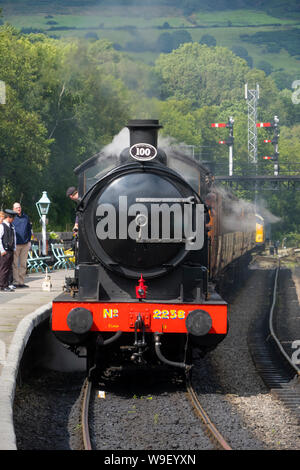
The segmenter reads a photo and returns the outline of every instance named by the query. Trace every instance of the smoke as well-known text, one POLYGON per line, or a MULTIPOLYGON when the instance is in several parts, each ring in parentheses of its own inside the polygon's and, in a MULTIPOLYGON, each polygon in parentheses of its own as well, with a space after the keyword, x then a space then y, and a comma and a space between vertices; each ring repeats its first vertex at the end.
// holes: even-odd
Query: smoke
POLYGON ((270 212, 271 211, 266 208, 266 202, 261 199, 259 199, 259 201, 257 203, 257 213, 260 215, 264 218, 266 223, 272 224, 280 222, 282 219, 282 218, 275 215, 270 212))
MULTIPOLYGON (((183 156, 193 156, 193 146, 188 145, 184 143, 179 143, 175 138, 168 136, 164 136, 158 135, 158 147, 166 152, 169 157, 173 154, 177 154, 183 156)), ((101 149, 101 154, 104 154, 104 156, 119 156, 124 149, 129 147, 130 143, 129 129, 125 126, 119 133, 115 135, 111 143, 110 143, 101 149)))
POLYGON ((123 150, 128 147, 129 147, 129 129, 127 128, 123 128, 113 139, 111 143, 105 146, 101 151, 105 156, 113 156, 118 157, 122 151, 123 150))
POLYGON ((193 155, 193 147, 192 145, 188 145, 182 142, 178 142, 175 138, 168 136, 163 136, 159 135, 158 138, 158 147, 165 151, 167 155, 178 154, 182 156, 187 156, 185 155, 192 157, 193 155))
POLYGON ((281 218, 271 213, 265 206, 265 202, 261 199, 256 205, 253 203, 237 197, 223 187, 215 187, 215 192, 221 196, 223 201, 222 214, 222 228, 226 231, 245 231, 249 232, 255 230, 256 223, 255 214, 261 215, 264 219, 264 224, 273 224, 279 222, 281 218))
MULTIPOLYGON (((118 134, 114 136, 112 142, 105 146, 101 151, 105 156, 119 156, 122 151, 130 145, 129 130, 127 127, 124 127, 118 134)), ((179 143, 175 138, 168 136, 164 136, 158 135, 158 147, 165 151, 168 154, 176 153, 181 155, 185 155, 192 156, 192 150, 193 146, 189 146, 184 143, 179 143)))

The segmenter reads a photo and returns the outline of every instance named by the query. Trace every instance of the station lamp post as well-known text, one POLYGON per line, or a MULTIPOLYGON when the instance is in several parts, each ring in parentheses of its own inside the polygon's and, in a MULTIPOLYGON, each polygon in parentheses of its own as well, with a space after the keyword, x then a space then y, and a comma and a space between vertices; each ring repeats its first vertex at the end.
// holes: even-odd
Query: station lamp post
POLYGON ((51 202, 48 197, 46 191, 43 191, 42 197, 41 198, 36 204, 37 210, 39 215, 42 222, 42 254, 46 256, 46 217, 48 213, 51 202))

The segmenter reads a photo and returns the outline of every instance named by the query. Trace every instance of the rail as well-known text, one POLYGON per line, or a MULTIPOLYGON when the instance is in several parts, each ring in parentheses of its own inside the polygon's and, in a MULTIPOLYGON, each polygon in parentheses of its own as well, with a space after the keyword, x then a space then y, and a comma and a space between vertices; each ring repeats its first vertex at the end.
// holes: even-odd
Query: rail
POLYGON ((225 439, 212 422, 202 406, 197 395, 192 386, 190 373, 186 373, 186 386, 189 398, 196 412, 203 422, 210 436, 217 445, 223 450, 233 450, 226 441, 225 439))
POLYGON ((92 450, 89 431, 89 422, 88 418, 89 412, 89 406, 92 386, 92 382, 91 382, 87 379, 86 378, 83 387, 83 396, 81 413, 82 435, 84 450, 92 450))
POLYGON ((282 355, 286 360, 292 369, 294 370, 298 377, 300 377, 300 370, 297 366, 297 365, 293 363, 291 359, 282 346, 282 345, 279 340, 275 333, 273 325, 274 313, 275 306, 276 304, 278 285, 278 278, 280 270, 280 260, 278 260, 278 267, 277 265, 274 283, 272 303, 270 311, 269 322, 269 327, 270 335, 274 341, 277 347, 282 355))

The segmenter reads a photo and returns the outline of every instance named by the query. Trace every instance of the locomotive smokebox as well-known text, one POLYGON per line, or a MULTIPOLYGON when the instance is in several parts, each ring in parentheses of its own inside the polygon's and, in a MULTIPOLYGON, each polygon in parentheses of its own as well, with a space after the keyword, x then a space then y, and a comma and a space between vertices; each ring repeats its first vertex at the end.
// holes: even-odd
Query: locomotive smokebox
POLYGON ((127 126, 130 132, 130 148, 134 145, 143 143, 152 145, 153 147, 157 148, 157 144, 158 130, 164 126, 160 125, 158 120, 147 120, 140 119, 136 120, 130 120, 127 126))

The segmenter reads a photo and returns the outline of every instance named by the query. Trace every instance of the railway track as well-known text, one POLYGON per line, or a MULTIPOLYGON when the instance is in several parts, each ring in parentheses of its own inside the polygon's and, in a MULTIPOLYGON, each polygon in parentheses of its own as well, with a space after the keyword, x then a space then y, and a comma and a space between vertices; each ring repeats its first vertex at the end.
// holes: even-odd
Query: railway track
POLYGON ((186 382, 188 396, 196 412, 202 421, 204 425, 207 432, 209 433, 210 437, 218 447, 222 450, 233 450, 226 441, 225 439, 212 422, 204 409, 201 404, 197 395, 192 386, 191 382, 190 375, 187 375, 186 382))
MULTIPOLYGON (((204 427, 204 430, 218 450, 232 450, 228 443, 212 422, 202 406, 196 393, 192 386, 190 374, 186 374, 186 392, 195 413, 201 420, 204 427)), ((89 422, 89 410, 92 388, 92 383, 86 379, 83 386, 83 393, 81 417, 82 441, 84 450, 93 450, 91 442, 89 422)))
POLYGON ((249 336, 249 348, 256 368, 259 374, 273 395, 282 400, 286 406, 296 413, 300 422, 300 369, 294 364, 281 343, 276 333, 274 325, 276 316, 276 308, 278 301, 278 287, 280 268, 280 260, 278 260, 277 267, 274 276, 274 281, 271 296, 271 306, 268 314, 258 319, 249 336))

